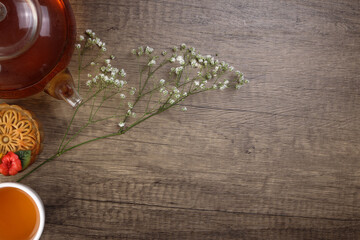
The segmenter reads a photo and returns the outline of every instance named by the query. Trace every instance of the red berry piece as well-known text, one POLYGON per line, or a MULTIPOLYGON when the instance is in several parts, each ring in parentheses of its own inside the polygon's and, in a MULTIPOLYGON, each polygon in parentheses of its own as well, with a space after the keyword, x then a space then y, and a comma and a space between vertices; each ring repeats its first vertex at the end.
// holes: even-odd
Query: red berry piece
POLYGON ((11 175, 16 175, 20 170, 21 172, 22 168, 21 162, 19 158, 15 153, 11 152, 8 152, 1 160, 0 169, 0 173, 6 176, 11 175))

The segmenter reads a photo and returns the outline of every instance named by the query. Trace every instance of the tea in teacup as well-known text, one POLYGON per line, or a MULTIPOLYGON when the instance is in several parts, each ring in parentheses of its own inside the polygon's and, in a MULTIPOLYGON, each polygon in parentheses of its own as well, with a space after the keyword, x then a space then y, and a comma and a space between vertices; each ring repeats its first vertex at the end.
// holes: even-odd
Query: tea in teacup
MULTIPOLYGON (((18 187, 13 187, 9 186, 2 187, 0 183, 0 239, 5 240, 29 240, 38 239, 41 234, 42 230, 40 230, 41 215, 44 219, 43 209, 37 198, 26 186, 18 184, 23 188, 23 190, 18 187), (41 210, 43 214, 40 214, 41 210)), ((13 186, 16 186, 13 182, 13 186)), ((43 228, 43 222, 41 226, 43 228)))

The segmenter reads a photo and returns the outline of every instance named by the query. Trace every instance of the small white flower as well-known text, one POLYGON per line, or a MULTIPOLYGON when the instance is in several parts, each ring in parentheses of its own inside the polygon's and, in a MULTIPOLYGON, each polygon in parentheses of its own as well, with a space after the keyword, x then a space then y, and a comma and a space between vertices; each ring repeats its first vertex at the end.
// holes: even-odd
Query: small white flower
POLYGON ((103 47, 100 49, 104 52, 108 51, 107 50, 105 47, 103 47))
POLYGON ((93 76, 89 73, 87 76, 89 77, 87 78, 91 78, 93 76))
POLYGON ((172 63, 176 62, 175 61, 175 58, 173 56, 172 59, 171 57, 169 61, 172 63))
POLYGON ((170 104, 174 104, 175 102, 175 100, 171 99, 169 101, 170 104))
POLYGON ((181 66, 176 68, 175 69, 175 74, 178 75, 183 71, 183 67, 181 66))
POLYGON ((128 110, 127 113, 127 115, 130 115, 132 113, 131 110, 128 110))
POLYGON ((114 60, 115 58, 115 56, 114 55, 110 55, 110 59, 114 60))
POLYGON ((135 93, 135 90, 130 90, 129 94, 132 95, 136 94, 135 93))
POLYGON ((212 87, 213 89, 217 89, 217 85, 215 83, 212 87))
POLYGON ((184 96, 186 97, 188 95, 187 92, 184 92, 183 95, 184 96))
POLYGON ((185 63, 183 56, 179 56, 175 59, 181 64, 179 65, 184 65, 185 63))
POLYGON ((199 86, 200 85, 199 81, 194 81, 195 86, 199 86))
POLYGON ((121 69, 120 71, 120 75, 123 77, 127 76, 126 75, 126 71, 125 73, 124 69, 121 69))
POLYGON ((136 117, 136 113, 134 112, 132 112, 131 115, 134 119, 136 117))
POLYGON ((219 89, 222 90, 226 89, 228 87, 225 85, 221 85, 219 89))
POLYGON ((91 62, 90 65, 93 66, 95 65, 95 62, 91 62))
POLYGON ((125 94, 120 94, 120 98, 125 99, 126 98, 125 94))
POLYGON ((81 47, 81 44, 75 44, 75 48, 78 49, 82 48, 81 47))
POLYGON ((234 67, 232 66, 231 67, 230 65, 229 70, 231 73, 234 69, 234 67))
POLYGON ((224 86, 225 85, 229 84, 229 80, 226 79, 224 82, 224 86))
POLYGON ((137 50, 136 49, 132 49, 131 52, 133 55, 137 55, 137 50))
POLYGON ((159 81, 161 85, 164 85, 165 84, 165 80, 164 79, 160 79, 160 81, 159 81))
POLYGON ((192 67, 194 68, 198 67, 198 64, 196 60, 194 59, 192 59, 191 62, 190 62, 192 67))
POLYGON ((148 66, 152 66, 156 64, 156 62, 153 58, 150 62, 149 60, 148 66))
POLYGON ((92 30, 91 29, 87 29, 86 32, 88 34, 92 34, 92 30))
POLYGON ((241 84, 236 84, 236 87, 234 88, 239 89, 242 87, 241 84))
POLYGON ((92 83, 89 79, 86 83, 87 86, 90 87, 92 83))
POLYGON ((146 54, 148 54, 148 55, 152 53, 154 50, 154 49, 148 46, 147 46, 145 50, 146 54))
POLYGON ((169 91, 165 90, 161 92, 163 93, 162 94, 165 96, 169 93, 167 92, 169 91))
POLYGON ((181 44, 181 49, 185 49, 186 48, 186 44, 184 43, 181 44))
POLYGON ((176 99, 178 99, 182 96, 180 94, 176 94, 174 95, 176 99))
POLYGON ((187 107, 183 106, 185 107, 182 107, 182 111, 187 111, 187 107))
POLYGON ((136 53, 140 56, 142 56, 144 52, 144 50, 142 46, 141 46, 137 49, 140 50, 136 53))
POLYGON ((164 51, 161 53, 164 57, 167 53, 167 51, 164 51))
POLYGON ((126 125, 125 124, 124 122, 121 122, 117 125, 120 125, 118 126, 122 128, 126 125))
POLYGON ((213 76, 209 73, 207 73, 205 77, 206 77, 206 79, 210 80, 212 77, 213 76))
POLYGON ((106 64, 110 64, 111 60, 110 59, 106 59, 105 62, 106 64))
POLYGON ((117 78, 114 82, 115 85, 119 87, 120 86, 120 82, 117 78))
POLYGON ((120 82, 120 87, 123 87, 123 84, 124 86, 126 82, 122 80, 118 81, 120 82))
POLYGON ((178 94, 179 93, 181 92, 175 87, 173 87, 173 92, 178 94))
POLYGON ((133 108, 133 104, 130 102, 128 102, 128 106, 131 110, 133 108))
POLYGON ((80 41, 84 41, 85 37, 82 35, 79 36, 80 41))
POLYGON ((118 72, 118 69, 117 68, 113 68, 111 72, 111 76, 114 77, 115 77, 118 72))

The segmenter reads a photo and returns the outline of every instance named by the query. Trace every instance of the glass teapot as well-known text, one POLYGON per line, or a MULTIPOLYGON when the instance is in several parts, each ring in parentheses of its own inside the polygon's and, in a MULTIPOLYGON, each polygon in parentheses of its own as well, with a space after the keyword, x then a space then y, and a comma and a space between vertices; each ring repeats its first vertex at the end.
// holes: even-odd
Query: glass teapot
POLYGON ((58 99, 62 99, 66 101, 75 108, 81 101, 81 98, 76 90, 70 73, 67 68, 74 50, 74 46, 76 39, 76 25, 74 16, 68 0, 0 0, 0 99, 14 99, 26 97, 37 93, 43 90, 50 95, 58 99))

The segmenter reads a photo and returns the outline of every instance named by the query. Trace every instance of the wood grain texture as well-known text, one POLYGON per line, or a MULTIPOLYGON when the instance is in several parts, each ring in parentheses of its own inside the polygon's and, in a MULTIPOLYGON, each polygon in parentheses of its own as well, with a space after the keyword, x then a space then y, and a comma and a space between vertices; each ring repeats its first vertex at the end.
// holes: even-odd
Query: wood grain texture
MULTIPOLYGON (((42 239, 257 239, 360 239, 360 2, 356 0, 301 1, 297 0, 233 0, 133 1, 115 0, 71 0, 80 33, 90 27, 107 42, 108 49, 118 56, 117 63, 127 69, 129 77, 136 76, 137 69, 133 62, 129 62, 128 50, 143 44, 162 49, 184 42, 205 54, 215 54, 245 72, 252 82, 239 93, 212 93, 195 96, 184 103, 189 109, 187 113, 171 110, 153 118, 119 138, 113 138, 84 146, 45 166, 23 182, 38 191, 45 204, 47 222, 42 239)), ((46 138, 45 147, 38 164, 55 151, 71 113, 68 107, 42 93, 27 99, 7 102, 19 104, 35 112, 43 123, 46 138)), ((94 128, 80 136, 81 140, 110 131, 114 126, 108 125, 101 128, 94 128)), ((74 61, 69 68, 76 72, 74 61)), ((1 182, 13 179, 1 177, 1 182)), ((113 111, 111 106, 104 111, 113 111)))

